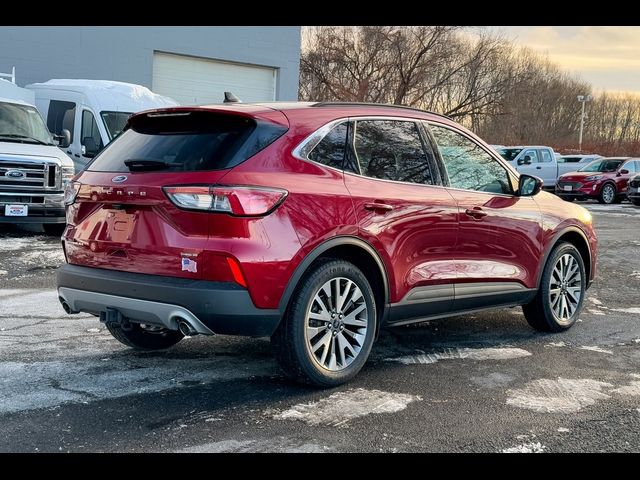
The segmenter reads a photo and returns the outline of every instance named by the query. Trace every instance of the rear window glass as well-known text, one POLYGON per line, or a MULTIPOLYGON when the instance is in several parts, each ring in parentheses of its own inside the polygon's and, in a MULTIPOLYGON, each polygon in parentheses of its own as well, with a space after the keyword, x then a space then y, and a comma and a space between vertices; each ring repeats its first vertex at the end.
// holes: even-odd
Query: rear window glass
POLYGON ((133 117, 122 134, 114 140, 97 156, 86 170, 93 171, 116 172, 143 171, 170 171, 175 172, 216 170, 227 169, 237 165, 257 153, 282 135, 287 129, 281 126, 234 115, 217 114, 209 112, 182 112, 169 115, 146 116, 133 117))

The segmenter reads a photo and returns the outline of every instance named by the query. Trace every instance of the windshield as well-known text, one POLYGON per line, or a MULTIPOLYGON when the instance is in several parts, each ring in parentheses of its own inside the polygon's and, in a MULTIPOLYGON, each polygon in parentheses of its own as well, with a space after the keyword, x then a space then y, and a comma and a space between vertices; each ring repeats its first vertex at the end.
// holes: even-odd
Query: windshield
POLYGON ((33 107, 26 105, 0 102, 0 137, 2 137, 2 141, 11 141, 25 143, 41 143, 53 145, 52 139, 51 135, 38 111, 33 107))
POLYGON ((499 148, 501 149, 497 149, 498 153, 507 161, 511 161, 516 158, 519 153, 524 149, 520 148, 499 148))
POLYGON ((102 111, 101 114, 109 139, 112 140, 120 134, 123 130, 130 115, 132 115, 132 112, 122 112, 106 111, 102 111))
POLYGON ((590 163, 579 170, 581 172, 599 172, 603 173, 608 172, 615 172, 619 168, 622 163, 622 160, 597 160, 590 163))

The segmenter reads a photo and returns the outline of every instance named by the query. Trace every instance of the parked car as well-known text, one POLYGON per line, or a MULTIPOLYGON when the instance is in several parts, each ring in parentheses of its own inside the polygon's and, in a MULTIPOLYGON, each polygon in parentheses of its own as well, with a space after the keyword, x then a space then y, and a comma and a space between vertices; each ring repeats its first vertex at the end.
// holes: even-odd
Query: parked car
MULTIPOLYGON (((627 192, 627 198, 632 204, 636 206, 640 206, 640 174, 633 176, 629 181, 627 192)), ((635 167, 638 167, 637 163, 635 167)), ((640 169, 637 170, 640 171, 640 169)))
POLYGON ((65 226, 64 188, 74 175, 73 162, 57 146, 35 106, 21 100, 0 97, 0 223, 25 224, 42 224, 46 233, 61 236, 65 226))
POLYGON ((35 104, 46 121, 48 127, 54 134, 61 135, 65 128, 71 135, 71 142, 64 150, 72 159, 77 171, 82 170, 85 166, 98 152, 121 132, 128 118, 132 113, 154 108, 175 106, 179 105, 175 100, 154 93, 144 86, 121 82, 100 80, 64 79, 53 79, 43 83, 36 83, 25 86, 35 93, 35 104))
POLYGON ((597 241, 588 210, 541 191, 541 180, 517 172, 477 136, 446 117, 406 107, 340 103, 267 103, 164 109, 132 115, 123 133, 101 152, 66 191, 69 224, 62 239, 67 262, 57 273, 58 294, 67 313, 88 312, 100 317, 114 337, 133 348, 152 350, 170 347, 186 336, 219 334, 270 336, 283 371, 295 379, 321 386, 334 386, 350 380, 364 365, 381 325, 395 326, 489 308, 522 305, 527 321, 537 330, 557 332, 570 328, 577 319, 595 272, 597 241))
POLYGON ((558 163, 555 153, 551 147, 541 146, 509 146, 497 150, 499 154, 515 168, 518 172, 539 177, 543 180, 545 189, 550 190, 554 189, 558 176, 562 174, 565 167, 558 163))
POLYGON ((626 195, 628 181, 630 177, 640 172, 640 159, 624 157, 611 157, 594 161, 586 165, 577 171, 562 175, 559 179, 556 188, 556 194, 567 201, 591 199, 597 199, 600 203, 609 204, 621 202, 626 195))

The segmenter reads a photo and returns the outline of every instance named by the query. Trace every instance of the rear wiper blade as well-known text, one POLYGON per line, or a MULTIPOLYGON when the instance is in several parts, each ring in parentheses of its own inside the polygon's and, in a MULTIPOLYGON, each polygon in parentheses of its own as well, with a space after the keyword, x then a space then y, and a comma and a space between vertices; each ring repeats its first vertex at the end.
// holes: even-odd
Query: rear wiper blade
POLYGON ((42 145, 53 145, 50 143, 48 143, 36 138, 30 136, 19 134, 7 134, 1 133, 0 137, 11 138, 30 140, 42 145))
POLYGON ((128 167, 129 171, 149 171, 170 169, 176 167, 182 166, 183 163, 167 162, 160 160, 134 159, 124 160, 124 164, 128 167))

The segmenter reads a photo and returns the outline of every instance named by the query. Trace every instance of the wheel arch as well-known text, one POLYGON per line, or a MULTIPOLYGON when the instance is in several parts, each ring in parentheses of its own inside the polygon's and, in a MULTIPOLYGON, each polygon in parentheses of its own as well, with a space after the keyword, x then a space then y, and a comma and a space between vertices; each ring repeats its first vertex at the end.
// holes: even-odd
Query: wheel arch
POLYGON ((279 310, 283 315, 288 307, 294 292, 303 276, 316 261, 323 258, 331 257, 343 259, 352 263, 362 270, 369 280, 375 295, 376 303, 382 305, 378 317, 378 329, 386 314, 390 296, 387 270, 380 256, 373 246, 360 238, 349 236, 340 236, 328 240, 317 246, 307 254, 297 267, 289 280, 279 303, 279 310))
POLYGON ((574 226, 566 228, 558 232, 549 243, 544 255, 543 261, 540 267, 537 278, 537 288, 540 288, 543 272, 551 253, 559 243, 565 242, 571 244, 577 248, 584 262, 587 281, 589 283, 592 268, 591 261, 591 249, 585 233, 579 228, 574 226))

